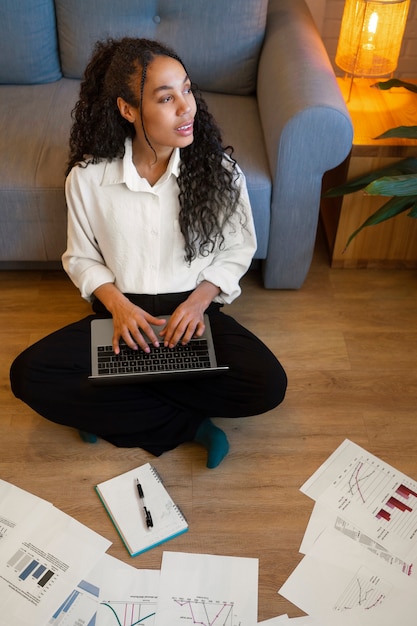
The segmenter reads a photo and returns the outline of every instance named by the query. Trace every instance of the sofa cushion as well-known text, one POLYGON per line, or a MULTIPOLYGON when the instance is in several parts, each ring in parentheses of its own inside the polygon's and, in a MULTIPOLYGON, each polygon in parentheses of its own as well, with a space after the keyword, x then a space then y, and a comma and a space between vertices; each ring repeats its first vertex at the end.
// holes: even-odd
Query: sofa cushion
POLYGON ((59 80, 62 76, 60 66, 57 41, 54 2, 49 0, 2 0, 0 4, 0 38, 1 44, 0 67, 0 83, 7 84, 24 84, 47 83, 59 80))
POLYGON ((129 36, 156 39, 172 47, 183 60, 191 77, 203 90, 240 95, 245 95, 255 92, 258 59, 265 31, 268 0, 183 0, 176 2, 167 0, 131 0, 56 0, 56 6, 63 76, 71 78, 81 78, 96 40, 129 36))
MULTIPOLYGON (((79 95, 79 80, 63 79, 52 84, 24 86, 6 85, 0 86, 0 134, 3 151, 6 156, 0 169, 0 263, 12 259, 21 262, 32 260, 45 261, 58 261, 65 248, 66 238, 66 211, 64 191, 65 168, 68 155, 68 141, 71 124, 71 111, 79 95)), ((263 140, 256 99, 250 96, 244 97, 204 92, 204 97, 223 132, 225 144, 232 144, 235 149, 234 155, 246 176, 257 235, 258 247, 255 258, 266 258, 267 252, 272 184, 263 140)))
POLYGON ((64 191, 65 171, 68 154, 68 140, 71 124, 71 111, 78 97, 79 81, 62 79, 51 84, 33 85, 0 85, 0 133, 4 157, 0 171, 0 262, 12 259, 19 261, 33 260, 44 261, 58 260, 65 248, 66 238, 66 208, 64 191))
POLYGON ((248 189, 257 236, 258 245, 255 258, 266 258, 268 246, 268 236, 271 218, 270 213, 272 190, 272 181, 268 163, 256 98, 249 96, 245 97, 230 95, 209 93, 205 92, 204 95, 210 111, 214 116, 221 129, 225 145, 231 145, 234 150, 233 155, 245 175, 248 189))

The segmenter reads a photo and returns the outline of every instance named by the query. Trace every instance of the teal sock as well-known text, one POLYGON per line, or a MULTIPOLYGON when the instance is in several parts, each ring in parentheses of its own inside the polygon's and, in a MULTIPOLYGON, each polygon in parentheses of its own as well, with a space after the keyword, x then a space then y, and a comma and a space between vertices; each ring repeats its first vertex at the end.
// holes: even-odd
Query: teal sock
POLYGON ((205 447, 208 453, 207 467, 212 469, 218 466, 228 453, 229 449, 229 444, 226 434, 219 428, 212 423, 210 419, 207 419, 202 422, 197 431, 194 440, 205 447))

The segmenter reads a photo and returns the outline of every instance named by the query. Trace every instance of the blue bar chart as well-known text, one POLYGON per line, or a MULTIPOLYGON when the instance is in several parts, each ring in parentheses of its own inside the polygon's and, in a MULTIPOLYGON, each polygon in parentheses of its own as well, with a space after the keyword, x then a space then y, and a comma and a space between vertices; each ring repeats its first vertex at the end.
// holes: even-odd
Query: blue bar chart
POLYGON ((95 626, 96 620, 96 615, 99 598, 99 588, 95 585, 83 579, 66 599, 58 608, 48 623, 51 626, 72 626, 75 624, 82 624, 86 626, 95 626))
POLYGON ((57 572, 46 560, 42 560, 35 554, 22 547, 14 553, 7 561, 7 565, 14 574, 14 584, 20 588, 22 592, 29 593, 35 602, 39 602, 42 597, 52 586, 57 572))

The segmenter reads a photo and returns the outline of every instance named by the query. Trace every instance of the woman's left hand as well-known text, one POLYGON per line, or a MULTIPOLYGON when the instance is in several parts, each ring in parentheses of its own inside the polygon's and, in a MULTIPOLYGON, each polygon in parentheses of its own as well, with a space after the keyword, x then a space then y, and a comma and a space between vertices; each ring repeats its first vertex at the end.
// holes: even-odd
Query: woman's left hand
POLYGON ((184 302, 179 305, 171 316, 167 324, 159 334, 163 339, 164 345, 172 348, 180 342, 183 345, 187 344, 193 337, 200 337, 204 332, 205 328, 204 317, 204 313, 214 298, 221 291, 218 287, 207 281, 202 281, 184 302))

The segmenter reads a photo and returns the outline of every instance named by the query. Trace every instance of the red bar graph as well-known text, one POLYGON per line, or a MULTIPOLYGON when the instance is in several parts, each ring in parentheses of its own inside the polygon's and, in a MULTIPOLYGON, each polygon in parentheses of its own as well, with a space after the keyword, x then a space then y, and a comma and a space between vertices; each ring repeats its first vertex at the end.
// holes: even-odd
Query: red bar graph
POLYGON ((390 513, 386 511, 383 509, 381 509, 376 516, 379 519, 383 519, 387 521, 390 521, 391 517, 390 513))
POLYGON ((400 501, 392 495, 387 502, 386 504, 391 508, 396 508, 402 511, 403 512, 407 511, 411 512, 412 508, 406 504, 400 501))
MULTIPOLYGON (((402 513, 413 513, 413 509, 410 505, 402 501, 393 495, 388 498, 385 504, 385 508, 380 509, 376 516, 378 519, 383 520, 389 522, 395 510, 399 511, 402 513), (386 510, 387 507, 390 510, 386 510)), ((412 496, 417 497, 417 493, 405 485, 400 484, 396 490, 395 493, 399 496, 405 500, 408 500, 412 496)))
POLYGON ((412 490, 406 486, 401 484, 398 488, 397 487, 396 493, 407 499, 411 496, 413 496, 417 498, 417 493, 412 490))

